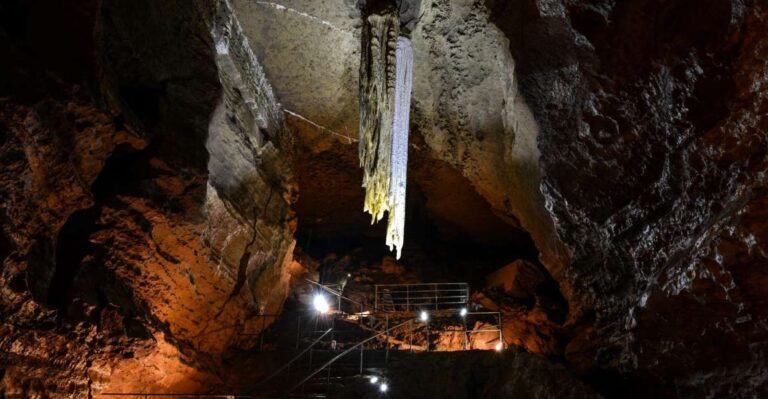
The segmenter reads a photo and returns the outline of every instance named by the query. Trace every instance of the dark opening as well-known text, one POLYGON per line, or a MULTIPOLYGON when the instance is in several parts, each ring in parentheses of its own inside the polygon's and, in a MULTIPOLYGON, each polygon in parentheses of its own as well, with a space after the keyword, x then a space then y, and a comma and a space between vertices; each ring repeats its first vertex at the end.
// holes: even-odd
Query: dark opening
POLYGON ((6 141, 9 135, 7 127, 3 121, 0 121, 0 146, 2 146, 6 141))
POLYGON ((68 305, 67 298, 68 292, 84 258, 94 249, 88 238, 99 229, 96 223, 100 211, 96 206, 87 209, 76 211, 70 216, 60 231, 56 245, 55 262, 55 271, 47 294, 47 303, 51 306, 64 311, 68 305))
MULTIPOLYGON (((460 172, 446 163, 431 158, 422 152, 411 149, 409 159, 406 228, 402 257, 398 262, 425 281, 463 281, 479 286, 484 283, 486 275, 517 259, 538 263, 538 252, 529 234, 515 224, 516 220, 503 220, 460 172)), ((370 215, 363 212, 364 190, 361 186, 362 172, 358 165, 357 146, 336 142, 315 153, 313 148, 308 147, 298 150, 295 165, 299 189, 299 200, 295 207, 299 222, 297 234, 298 247, 317 261, 330 256, 342 257, 352 254, 361 265, 379 262, 386 256, 395 256, 385 245, 386 218, 372 226, 370 215)))
POLYGON ((71 290, 83 266, 83 262, 87 256, 95 254, 97 247, 91 243, 90 237, 104 226, 97 224, 102 205, 107 201, 113 200, 116 193, 126 194, 135 193, 139 190, 141 181, 146 178, 149 172, 147 161, 147 154, 143 151, 136 151, 128 146, 121 146, 116 149, 107 161, 98 177, 92 185, 91 189, 93 196, 94 206, 74 212, 67 220, 58 235, 55 248, 55 270, 52 276, 46 297, 46 303, 65 313, 71 302, 71 290))

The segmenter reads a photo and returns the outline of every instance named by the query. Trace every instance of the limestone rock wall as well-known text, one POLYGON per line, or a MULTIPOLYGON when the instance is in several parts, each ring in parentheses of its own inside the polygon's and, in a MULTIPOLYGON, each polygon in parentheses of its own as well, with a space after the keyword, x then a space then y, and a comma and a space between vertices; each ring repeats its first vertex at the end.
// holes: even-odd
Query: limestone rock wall
POLYGON ((9 9, 31 25, 17 32, 4 24, 0 42, 10 64, 3 66, 17 82, 2 85, 0 159, 0 291, 0 396, 11 398, 48 397, 85 397, 104 392, 194 392, 214 390, 229 374, 223 362, 229 348, 249 348, 253 337, 239 334, 264 328, 256 314, 279 312, 290 288, 294 224, 290 207, 296 196, 290 165, 291 143, 269 85, 259 76, 259 66, 233 20, 227 2, 112 2, 71 5, 74 10, 86 9, 78 22, 91 27, 75 41, 53 44, 71 46, 72 52, 83 56, 65 67, 94 64, 93 71, 71 80, 67 68, 34 63, 53 49, 47 46, 27 47, 25 33, 47 28, 39 14, 49 11, 21 6, 9 9))
POLYGON ((541 128, 539 138, 544 196, 557 221, 559 235, 574 255, 561 282, 573 287, 569 300, 573 337, 566 350, 566 359, 581 368, 621 370, 655 383, 644 384, 652 396, 717 397, 766 394, 763 347, 765 337, 762 274, 764 231, 758 205, 764 201, 766 162, 765 84, 766 80, 766 3, 717 0, 700 2, 674 1, 533 1, 488 1, 492 20, 506 33, 516 65, 519 87, 541 128))

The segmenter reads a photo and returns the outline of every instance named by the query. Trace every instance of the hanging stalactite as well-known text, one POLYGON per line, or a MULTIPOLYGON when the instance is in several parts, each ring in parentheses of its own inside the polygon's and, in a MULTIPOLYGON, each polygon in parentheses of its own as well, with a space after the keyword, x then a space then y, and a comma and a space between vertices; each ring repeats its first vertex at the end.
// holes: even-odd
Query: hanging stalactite
POLYGON ((388 209, 391 146, 394 109, 395 69, 395 56, 397 39, 399 31, 397 16, 393 14, 373 14, 368 17, 363 32, 363 41, 360 74, 360 130, 359 151, 360 163, 363 170, 363 185, 366 189, 364 210, 372 215, 373 222, 381 220, 388 209))
POLYGON ((360 134, 359 149, 360 163, 364 173, 363 184, 366 190, 364 210, 372 215, 372 223, 379 221, 388 212, 388 222, 386 244, 400 256, 403 243, 405 219, 405 198, 407 173, 409 112, 412 82, 412 48, 409 39, 400 36, 400 23, 397 13, 393 9, 380 13, 374 13, 367 16, 363 27, 360 75, 360 134))
POLYGON ((407 174, 410 104, 411 100, 413 63, 413 53, 410 39, 400 36, 397 41, 396 54, 396 74, 392 140, 391 147, 389 193, 389 211, 386 242, 390 250, 397 249, 397 259, 401 254, 404 236, 407 174))

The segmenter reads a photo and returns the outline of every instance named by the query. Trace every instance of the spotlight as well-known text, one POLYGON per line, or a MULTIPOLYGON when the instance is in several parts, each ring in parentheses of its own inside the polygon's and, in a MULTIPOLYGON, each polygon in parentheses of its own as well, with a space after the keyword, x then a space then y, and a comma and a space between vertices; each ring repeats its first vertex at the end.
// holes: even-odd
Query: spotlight
POLYGON ((498 352, 502 351, 503 347, 503 346, 502 342, 498 342, 495 347, 495 350, 498 352))
POLYGON ((313 305, 317 312, 325 314, 328 313, 330 309, 330 306, 324 296, 320 294, 316 294, 313 300, 313 305))
POLYGON ((379 389, 380 387, 380 391, 383 393, 387 392, 388 388, 388 385, 385 383, 381 383, 379 389))
POLYGON ((421 311, 420 316, 420 320, 423 322, 427 322, 429 318, 428 313, 425 311, 421 311))
POLYGON ((461 317, 465 317, 466 316, 468 312, 467 308, 462 308, 460 311, 460 315, 461 317))
POLYGON ((379 380, 380 379, 376 376, 372 376, 371 378, 370 376, 370 381, 372 384, 376 384, 379 380))

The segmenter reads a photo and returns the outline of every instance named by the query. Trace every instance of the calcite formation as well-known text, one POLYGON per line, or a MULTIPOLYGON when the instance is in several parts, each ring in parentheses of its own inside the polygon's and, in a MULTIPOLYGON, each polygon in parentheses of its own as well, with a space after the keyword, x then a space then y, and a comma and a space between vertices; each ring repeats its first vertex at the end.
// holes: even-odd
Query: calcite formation
POLYGON ((370 213, 375 221, 380 220, 388 209, 391 153, 395 92, 396 46, 399 30, 399 22, 396 16, 392 14, 377 15, 373 14, 367 18, 363 31, 360 71, 360 128, 359 149, 360 165, 363 170, 363 185, 366 189, 364 210, 370 213))
POLYGON ((413 81, 413 49, 410 39, 400 35, 401 18, 395 9, 383 2, 383 9, 367 13, 376 7, 363 5, 365 17, 361 46, 359 93, 360 110, 358 151, 363 174, 363 186, 366 191, 363 210, 372 215, 372 223, 378 222, 388 213, 386 243, 391 250, 396 250, 397 259, 401 256, 404 237, 410 115, 411 98, 413 81))
POLYGON ((397 41, 396 56, 396 70, 393 127, 392 137, 388 201, 388 221, 386 237, 386 243, 391 250, 396 250, 398 259, 401 255, 404 241, 406 210, 406 197, 408 162, 409 134, 411 95, 413 75, 413 51, 410 39, 400 36, 397 41))

